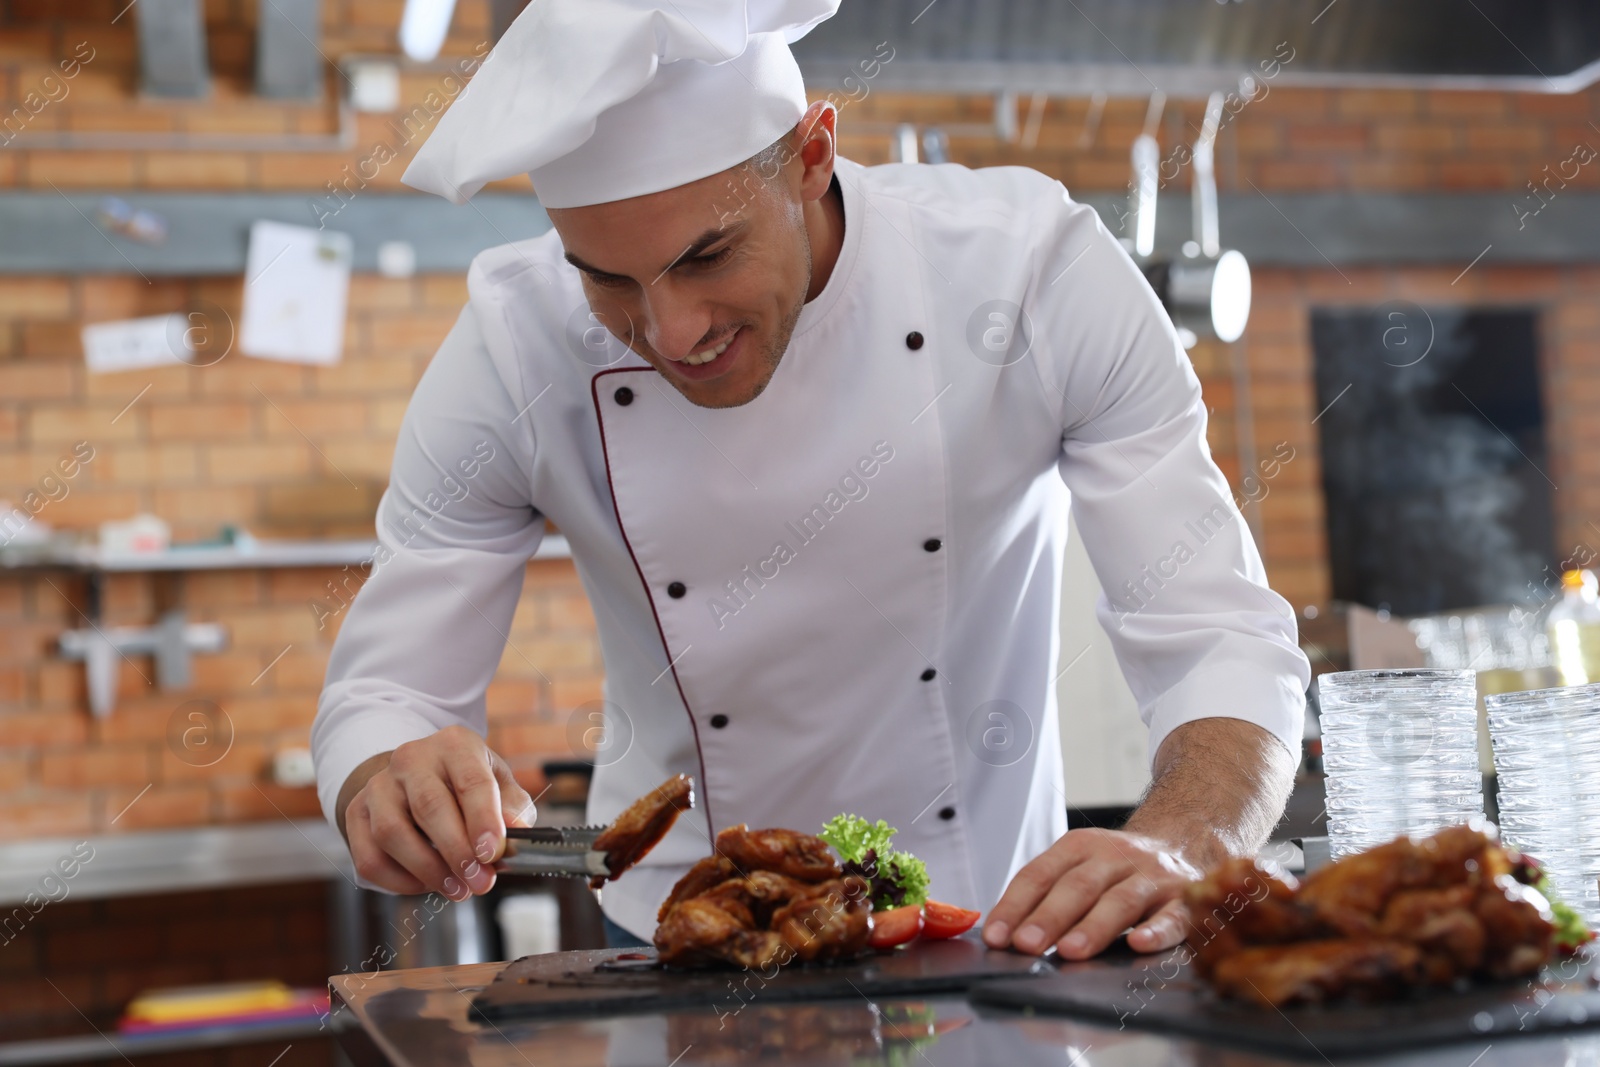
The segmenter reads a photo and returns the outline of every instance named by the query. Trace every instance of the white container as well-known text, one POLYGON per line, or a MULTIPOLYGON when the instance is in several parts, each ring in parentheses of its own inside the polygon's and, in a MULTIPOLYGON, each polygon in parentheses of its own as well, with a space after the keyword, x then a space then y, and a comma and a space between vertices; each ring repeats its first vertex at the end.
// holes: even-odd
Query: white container
POLYGON ((547 893, 525 893, 505 896, 497 907, 497 917, 507 958, 513 960, 526 956, 560 951, 560 907, 555 897, 547 893))
POLYGON ((1600 682, 1586 685, 1487 696, 1486 701, 1496 772, 1498 804, 1502 839, 1544 864, 1558 897, 1581 913, 1590 926, 1600 925, 1600 682))
POLYGON ((1476 681, 1471 670, 1404 669, 1343 672, 1323 675, 1317 680, 1327 792, 1328 833, 1331 853, 1336 858, 1387 842, 1403 834, 1424 835, 1483 816, 1482 777, 1478 762, 1476 681))

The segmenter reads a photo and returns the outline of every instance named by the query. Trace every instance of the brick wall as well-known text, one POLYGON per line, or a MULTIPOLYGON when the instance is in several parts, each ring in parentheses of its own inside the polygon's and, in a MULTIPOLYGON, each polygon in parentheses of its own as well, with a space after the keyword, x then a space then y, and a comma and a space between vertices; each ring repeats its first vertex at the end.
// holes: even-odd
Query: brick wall
MULTIPOLYGON (((225 521, 275 536, 366 536, 408 394, 464 298, 461 277, 354 278, 345 357, 336 368, 303 368, 231 356, 211 367, 88 376, 77 335, 83 323, 202 307, 237 322, 242 280, 129 277, 0 278, 0 499, 18 500, 82 440, 95 456, 39 517, 68 530, 155 509, 184 537, 211 535, 225 521)), ((106 621, 141 625, 172 604, 230 627, 229 651, 196 659, 194 689, 181 695, 154 691, 147 660, 123 668, 117 713, 103 724, 87 716, 81 668, 54 655, 54 639, 88 608, 84 580, 64 574, 0 576, 0 838, 100 832, 314 815, 314 794, 270 785, 265 768, 278 747, 304 744, 338 616, 320 631, 312 607, 344 573, 308 570, 111 578, 102 595, 106 621), (232 748, 203 770, 177 760, 165 737, 180 703, 211 700, 233 724, 232 748)), ((210 0, 205 8, 216 87, 207 102, 155 102, 137 98, 132 17, 115 19, 127 0, 0 0, 0 189, 290 190, 321 198, 380 143, 398 152, 367 184, 394 191, 411 149, 386 116, 359 116, 353 150, 275 151, 273 138, 333 136, 339 115, 328 103, 267 103, 252 97, 253 0, 210 0), (71 150, 29 142, 30 136, 93 131, 259 139, 258 150, 71 150), (67 92, 17 123, 17 108, 77 56, 67 92)), ((1239 426, 1251 424, 1256 455, 1295 449, 1259 505, 1260 537, 1274 583, 1298 606, 1324 603, 1329 587, 1314 427, 1308 309, 1405 297, 1426 304, 1500 303, 1539 308, 1559 542, 1596 542, 1587 518, 1600 504, 1600 463, 1590 458, 1599 432, 1585 413, 1600 397, 1600 268, 1556 272, 1480 265, 1456 282, 1461 264, 1431 269, 1258 271, 1251 333, 1239 347, 1204 342, 1191 353, 1212 411, 1210 445, 1235 485, 1242 477, 1239 426)), ((1582 143, 1600 144, 1596 96, 1274 89, 1229 120, 1217 144, 1224 190, 1504 190, 1509 202, 1582 143)), ((79 1022, 36 976, 44 972, 100 1026, 142 985, 272 974, 303 983, 323 977, 321 889, 284 890, 52 905, 23 940, 0 949, 0 1014, 9 1033, 67 1031, 79 1022)), ((589 608, 570 564, 532 563, 507 652, 489 692, 491 740, 536 792, 542 758, 571 755, 565 717, 599 695, 600 665, 589 608)), ((1111 100, 1092 124, 1088 99, 1052 99, 1031 147, 960 135, 951 150, 961 163, 1033 165, 1082 193, 1124 189, 1129 145, 1144 121, 1145 100, 1111 100)), ((873 93, 842 111, 842 152, 867 164, 888 159, 887 122, 988 123, 988 98, 873 93)), ((392 53, 402 0, 324 0, 324 53, 392 53)), ((410 114, 483 46, 488 24, 487 0, 462 0, 441 62, 405 74, 402 97, 410 114)), ((1160 131, 1165 152, 1192 138, 1200 103, 1172 101, 1160 131)), ((1595 188, 1600 168, 1584 167, 1573 186, 1595 188)), ((239 1063, 264 1063, 278 1050, 247 1050, 239 1063)))
MULTIPOLYGON (((365 535, 407 395, 464 297, 460 277, 354 278, 346 356, 337 368, 300 368, 231 356, 213 367, 88 376, 77 334, 82 323, 205 305, 237 318, 241 279, 144 280, 125 278, 0 278, 0 497, 18 498, 79 440, 92 443, 96 457, 40 517, 69 529, 154 508, 190 537, 236 521, 266 535, 365 535)), ((252 819, 313 812, 310 791, 276 791, 262 773, 274 748, 304 741, 333 629, 319 631, 310 605, 337 571, 115 579, 106 590, 108 620, 145 623, 158 607, 181 602, 194 617, 226 620, 234 634, 227 654, 199 657, 193 693, 159 694, 126 668, 118 714, 104 725, 86 719, 79 668, 54 658, 51 642, 86 604, 83 583, 58 574, 0 581, 0 836, 99 831, 146 785, 152 785, 115 828, 252 819), (212 699, 230 715, 237 748, 204 775, 172 759, 163 742, 166 721, 181 699, 212 699)), ((1377 303, 1396 295, 1444 303, 1505 302, 1541 307, 1560 540, 1582 538, 1600 474, 1587 458, 1583 405, 1600 390, 1596 272, 1478 267, 1452 286, 1459 264, 1431 270, 1259 271, 1251 334, 1237 349, 1203 343, 1192 353, 1212 410, 1211 445, 1231 479, 1241 478, 1238 405, 1248 392, 1258 456, 1285 442, 1296 450, 1260 505, 1262 542, 1274 582, 1298 605, 1321 603, 1328 589, 1314 432, 1307 309, 1320 304, 1377 303)), ((320 152, 127 150, 112 152, 29 147, 29 135, 104 130, 272 137, 333 133, 339 120, 330 105, 266 103, 251 96, 249 77, 254 0, 215 0, 206 6, 216 87, 200 104, 138 99, 132 23, 116 0, 14 0, 0 11, 0 93, 7 115, 69 57, 86 55, 65 96, 41 109, 0 152, 0 186, 43 189, 290 189, 321 197, 380 141, 400 151, 370 185, 396 189, 408 150, 387 116, 361 116, 354 150, 320 152)), ((1519 194, 1582 143, 1600 143, 1596 96, 1272 89, 1227 121, 1217 146, 1223 189, 1477 190, 1519 194)), ((564 716, 599 693, 599 660, 588 609, 570 565, 536 563, 490 701, 495 740, 537 787, 536 765, 545 755, 568 755, 564 716)), ((1124 188, 1129 145, 1144 121, 1145 100, 1111 100, 1092 124, 1087 99, 1051 99, 1031 147, 960 135, 952 155, 974 165, 1017 163, 1047 171, 1081 193, 1124 188)), ((868 164, 888 158, 887 122, 985 123, 993 113, 989 98, 874 93, 842 110, 842 151, 868 164)), ((325 0, 325 53, 392 52, 401 0, 325 0)), ((403 110, 422 102, 485 43, 488 3, 463 0, 441 61, 405 75, 403 110)), ((1160 128, 1165 152, 1192 138, 1200 102, 1172 101, 1160 128)), ((1600 184, 1600 168, 1584 167, 1573 186, 1600 184)))

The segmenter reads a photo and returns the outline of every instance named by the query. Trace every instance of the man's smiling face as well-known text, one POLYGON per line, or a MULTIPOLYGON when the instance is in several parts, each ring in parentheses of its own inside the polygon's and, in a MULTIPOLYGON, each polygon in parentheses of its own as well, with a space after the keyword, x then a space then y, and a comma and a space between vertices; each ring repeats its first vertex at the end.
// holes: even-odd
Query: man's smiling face
POLYGON ((571 263, 579 269, 590 308, 606 328, 646 360, 691 402, 704 407, 732 407, 750 402, 765 389, 783 355, 813 281, 812 239, 807 217, 832 178, 834 112, 815 104, 795 130, 757 159, 686 185, 621 201, 548 211, 571 263))

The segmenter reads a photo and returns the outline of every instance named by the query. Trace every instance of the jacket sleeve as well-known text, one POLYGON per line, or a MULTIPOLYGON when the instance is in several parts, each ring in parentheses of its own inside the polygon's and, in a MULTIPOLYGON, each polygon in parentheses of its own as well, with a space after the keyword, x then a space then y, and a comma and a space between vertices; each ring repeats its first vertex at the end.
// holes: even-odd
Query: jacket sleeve
POLYGON ((310 739, 324 814, 334 823, 337 795, 348 775, 366 759, 456 723, 486 732, 485 691, 502 654, 528 562, 544 534, 544 520, 531 505, 529 473, 533 451, 532 430, 494 367, 469 304, 441 346, 416 388, 399 432, 389 484, 376 513, 378 547, 372 560, 345 585, 360 584, 352 600, 334 596, 312 607, 322 626, 339 625, 310 739))
MULTIPOLYGON (((1176 727, 1205 717, 1230 717, 1255 723, 1280 738, 1292 754, 1300 751, 1309 664, 1299 646, 1291 605, 1269 588, 1263 562, 1229 486, 1210 455, 1206 437, 1207 412, 1197 378, 1164 309, 1141 273, 1092 208, 1073 203, 1058 183, 1044 206, 1029 304, 1040 383, 1063 428, 1059 472, 1072 493, 1073 515, 1103 591, 1097 611, 1149 730, 1149 758, 1176 727)), ((1294 460, 1275 452, 1271 472, 1294 460)))

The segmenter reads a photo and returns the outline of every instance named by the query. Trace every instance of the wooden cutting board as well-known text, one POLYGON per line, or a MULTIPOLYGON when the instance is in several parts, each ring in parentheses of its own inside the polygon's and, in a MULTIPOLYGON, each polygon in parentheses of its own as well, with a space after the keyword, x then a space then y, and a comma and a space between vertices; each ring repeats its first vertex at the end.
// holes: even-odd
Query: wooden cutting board
POLYGON ((1276 1010, 1219 999, 1187 966, 1179 966, 1176 952, 1159 957, 1111 957, 1085 964, 1067 964, 1033 981, 998 980, 974 985, 968 996, 977 1004, 1070 1016, 1116 1027, 1178 1034, 1257 1049, 1288 1057, 1325 1062, 1348 1056, 1458 1042, 1491 1042, 1519 1033, 1539 1034, 1600 1025, 1600 989, 1596 988, 1594 959, 1569 960, 1552 965, 1540 979, 1423 992, 1378 1005, 1344 1004, 1276 1010))
POLYGON ((988 948, 973 936, 943 941, 922 941, 846 963, 797 965, 760 972, 732 968, 720 970, 682 970, 662 968, 653 950, 611 949, 529 956, 508 964, 472 1001, 472 1017, 481 1022, 556 1016, 564 1018, 697 1008, 734 1012, 753 1001, 773 1002, 963 992, 977 982, 995 978, 1037 978, 1055 970, 1051 961, 988 948))

